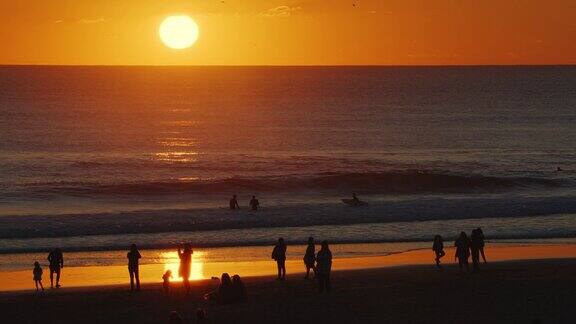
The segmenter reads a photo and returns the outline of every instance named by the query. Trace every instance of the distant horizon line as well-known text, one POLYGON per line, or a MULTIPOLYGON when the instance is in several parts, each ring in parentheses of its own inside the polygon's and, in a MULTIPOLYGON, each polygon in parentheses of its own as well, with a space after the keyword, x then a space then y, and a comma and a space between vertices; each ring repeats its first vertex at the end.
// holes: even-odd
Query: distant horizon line
POLYGON ((395 65, 391 64, 345 64, 339 65, 317 64, 279 65, 275 64, 245 65, 218 65, 214 64, 202 65, 175 65, 169 64, 163 65, 125 64, 127 65, 117 64, 0 64, 0 68, 11 67, 183 67, 206 68, 218 67, 233 68, 253 67, 254 68, 304 68, 315 67, 338 68, 354 67, 355 68, 387 68, 403 67, 407 68, 414 67, 495 67, 576 67, 576 63, 570 63, 566 64, 399 64, 395 65))

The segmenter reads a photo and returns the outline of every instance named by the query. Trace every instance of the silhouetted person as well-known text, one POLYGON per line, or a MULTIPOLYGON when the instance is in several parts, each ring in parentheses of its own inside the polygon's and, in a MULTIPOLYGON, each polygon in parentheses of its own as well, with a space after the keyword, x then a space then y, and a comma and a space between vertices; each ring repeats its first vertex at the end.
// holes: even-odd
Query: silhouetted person
POLYGON ((162 277, 163 281, 163 285, 164 293, 167 295, 169 295, 170 291, 170 280, 173 276, 172 277, 172 272, 171 270, 167 270, 163 275, 162 277))
POLYGON ((355 192, 354 194, 353 192, 352 196, 353 204, 355 205, 359 205, 360 203, 360 201, 355 192))
POLYGON ((178 248, 178 255, 180 259, 179 276, 183 279, 183 283, 186 290, 186 293, 190 293, 190 288, 189 279, 191 272, 191 263, 193 251, 191 246, 188 242, 182 246, 178 248))
POLYGON ((218 304, 228 304, 232 302, 233 302, 232 280, 231 279, 230 275, 227 273, 223 273, 221 277, 220 284, 218 288, 217 297, 216 295, 216 300, 218 304))
POLYGON ((309 279, 309 276, 310 270, 314 270, 314 274, 316 272, 315 265, 316 258, 315 253, 316 255, 315 248, 314 240, 313 236, 308 238, 308 243, 306 251, 303 260, 306 268, 306 272, 305 279, 309 279))
POLYGON ((61 272, 61 270, 63 267, 63 255, 60 249, 58 247, 50 252, 47 258, 49 262, 50 278, 51 289, 52 288, 54 287, 53 280, 54 273, 56 273, 56 288, 60 288, 60 284, 59 284, 61 272))
POLYGON ((234 275, 232 278, 232 284, 231 288, 232 294, 232 298, 234 302, 243 302, 247 301, 247 292, 246 288, 239 275, 234 275))
POLYGON ((240 209, 237 199, 237 197, 238 196, 234 195, 233 196, 230 200, 229 205, 231 210, 235 210, 240 209))
POLYGON ((481 236, 482 234, 477 230, 479 229, 474 229, 471 234, 470 243, 470 247, 472 259, 473 267, 473 272, 477 272, 481 269, 479 269, 480 255, 481 246, 483 245, 483 239, 481 236))
POLYGON ((182 324, 184 323, 182 318, 178 312, 174 311, 173 311, 171 312, 170 312, 168 324, 182 324))
POLYGON ((322 241, 321 248, 317 254, 316 259, 316 275, 318 279, 319 285, 319 289, 320 293, 325 291, 330 292, 331 289, 330 276, 332 261, 332 254, 329 248, 327 241, 322 241))
POLYGON ((252 196, 252 198, 249 203, 251 210, 256 211, 260 205, 258 199, 257 200, 255 196, 252 196))
POLYGON ((484 263, 487 263, 484 250, 485 244, 485 237, 483 232, 481 228, 479 227, 476 229, 478 233, 478 238, 480 242, 480 252, 484 263))
POLYGON ((435 253, 435 258, 436 266, 441 269, 440 260, 443 256, 445 256, 443 240, 442 236, 438 235, 435 235, 432 249, 435 253))
POLYGON ((136 281, 136 290, 140 290, 139 269, 139 260, 141 256, 135 244, 132 244, 130 250, 127 254, 128 264, 128 268, 130 276, 130 283, 131 289, 133 292, 134 288, 134 281, 136 281))
POLYGON ((44 288, 42 282, 42 277, 43 271, 38 261, 37 260, 34 264, 33 275, 33 279, 35 283, 36 290, 38 293, 39 289, 39 285, 42 290, 44 290, 44 288))
POLYGON ((286 245, 283 238, 279 238, 277 243, 274 248, 272 254, 272 259, 276 260, 278 271, 278 276, 277 280, 283 280, 285 279, 286 269, 285 267, 286 253, 287 246, 286 245))
POLYGON ((456 240, 454 244, 456 248, 455 255, 455 259, 457 259, 459 264, 459 269, 461 273, 464 267, 468 273, 469 269, 468 259, 470 255, 470 241, 465 232, 461 232, 459 237, 456 240))

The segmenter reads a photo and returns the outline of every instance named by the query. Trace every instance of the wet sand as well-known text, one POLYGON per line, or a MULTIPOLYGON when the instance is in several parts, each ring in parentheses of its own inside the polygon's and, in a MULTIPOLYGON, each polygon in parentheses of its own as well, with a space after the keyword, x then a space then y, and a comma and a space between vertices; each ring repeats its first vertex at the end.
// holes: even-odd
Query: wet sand
MULTIPOLYGON (((489 243, 487 250, 487 256, 490 261, 502 261, 555 258, 576 258, 576 244, 549 244, 489 243)), ((214 276, 219 277, 224 272, 236 273, 243 277, 264 276, 276 273, 276 265, 271 259, 244 261, 240 259, 236 261, 214 262, 204 259, 201 250, 195 252, 192 268, 191 280, 208 279, 214 276)), ((428 249, 424 249, 386 255, 342 258, 334 259, 333 270, 355 270, 412 265, 428 265, 433 263, 433 252, 428 249)), ((128 278, 127 265, 113 266, 64 267, 62 274, 62 283, 67 289, 73 287, 89 287, 111 285, 126 284, 128 278)), ((32 275, 31 270, 0 272, 0 291, 31 290, 33 286, 32 275)), ((157 283, 161 281, 162 274, 169 269, 176 275, 178 271, 179 263, 166 263, 144 264, 140 266, 140 278, 143 283, 157 283)), ((303 272, 304 268, 301 258, 287 260, 287 270, 290 274, 303 272)), ((453 256, 454 252, 453 248, 447 248, 443 262, 447 264, 454 262, 453 256)), ((49 285, 49 268, 45 266, 43 280, 44 285, 49 285)), ((260 248, 255 247, 265 258, 269 258, 269 248, 262 252, 260 248)), ((306 247, 301 247, 302 256, 306 247)), ((300 248, 289 246, 289 250, 300 248)), ((151 253, 144 249, 143 254, 151 253)))
MULTIPOLYGON (((441 271, 430 265, 400 266, 359 270, 342 270, 333 272, 333 290, 330 294, 318 295, 315 281, 304 281, 301 273, 291 275, 286 282, 275 281, 273 277, 245 277, 249 293, 249 303, 220 306, 209 305, 201 298, 204 294, 216 288, 218 281, 200 280, 192 282, 193 292, 189 297, 183 294, 179 283, 175 283, 174 295, 165 298, 158 283, 145 284, 141 292, 131 293, 126 285, 86 287, 49 290, 39 295, 26 291, 0 293, 0 312, 4 323, 165 323, 171 309, 180 312, 188 323, 195 323, 195 310, 199 307, 205 308, 212 323, 438 323, 529 323, 538 318, 544 323, 572 323, 576 315, 576 258, 494 262, 483 265, 481 273, 459 274, 455 265, 447 264, 441 271)), ((395 258, 413 258, 424 250, 398 254, 395 258)), ((495 261, 499 253, 509 253, 510 249, 497 252, 493 249, 490 254, 495 261)))

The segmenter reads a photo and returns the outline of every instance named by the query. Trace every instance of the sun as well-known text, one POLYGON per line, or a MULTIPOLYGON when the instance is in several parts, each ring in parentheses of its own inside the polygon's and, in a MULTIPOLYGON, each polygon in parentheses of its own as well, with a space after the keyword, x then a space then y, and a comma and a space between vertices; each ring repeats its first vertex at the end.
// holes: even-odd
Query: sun
POLYGON ((195 21, 190 17, 186 15, 178 15, 176 16, 169 16, 160 24, 159 31, 160 38, 167 47, 174 49, 183 49, 191 47, 197 40, 199 35, 199 28, 195 21))

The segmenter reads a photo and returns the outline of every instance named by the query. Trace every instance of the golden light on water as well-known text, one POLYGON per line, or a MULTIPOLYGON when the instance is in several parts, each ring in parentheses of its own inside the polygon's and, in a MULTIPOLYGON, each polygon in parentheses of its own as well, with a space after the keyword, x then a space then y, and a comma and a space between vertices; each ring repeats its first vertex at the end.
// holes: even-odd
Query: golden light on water
MULTIPOLYGON (((172 273, 173 278, 170 281, 182 281, 182 278, 179 277, 179 272, 180 260, 176 251, 172 251, 168 252, 160 252, 160 258, 164 263, 164 273, 169 269, 172 273)), ((204 274, 204 262, 205 252, 201 251, 196 251, 192 254, 191 269, 191 273, 190 280, 196 280, 205 279, 204 274)))

